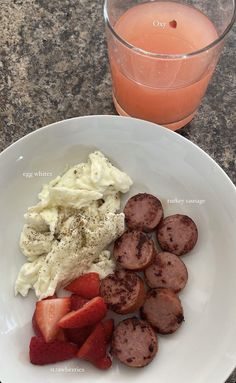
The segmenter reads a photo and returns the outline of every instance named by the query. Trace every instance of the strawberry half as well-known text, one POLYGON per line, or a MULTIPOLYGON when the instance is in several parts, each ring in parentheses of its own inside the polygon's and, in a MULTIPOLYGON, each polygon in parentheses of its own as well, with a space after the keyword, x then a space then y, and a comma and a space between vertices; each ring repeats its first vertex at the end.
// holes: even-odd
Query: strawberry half
POLYGON ((37 301, 36 306, 35 317, 37 325, 46 342, 50 342, 50 341, 54 340, 59 330, 58 321, 70 311, 71 303, 70 296, 65 298, 60 298, 37 301))
POLYGON ((66 290, 73 292, 77 294, 82 297, 90 299, 99 296, 100 285, 100 281, 99 274, 95 272, 89 272, 91 273, 84 274, 77 278, 65 287, 66 290))
POLYGON ((64 331, 65 335, 68 340, 69 341, 76 344, 79 347, 81 347, 91 333, 94 328, 93 326, 86 326, 88 327, 78 328, 71 328, 61 329, 61 331, 64 331))
MULTIPOLYGON (((32 325, 35 335, 43 337, 43 335, 40 330, 36 321, 36 314, 35 316, 36 311, 35 309, 35 311, 32 318, 32 325)), ((57 331, 56 339, 58 340, 65 341, 67 340, 65 335, 63 329, 60 328, 58 332, 57 331)))
MULTIPOLYGON (((36 309, 35 309, 32 319, 32 325, 34 332, 37 336, 42 336, 42 334, 40 330, 36 321, 36 309)), ((53 299, 57 298, 56 292, 53 296, 49 296, 49 297, 42 299, 44 300, 53 299)))
POLYGON ((107 312, 107 307, 102 297, 96 297, 85 303, 83 307, 75 311, 69 313, 59 320, 58 325, 63 328, 80 328, 92 325, 102 320, 105 316, 107 312))
POLYGON ((67 342, 56 340, 49 343, 46 343, 42 337, 32 337, 30 342, 29 351, 30 363, 37 365, 42 365, 59 362, 60 361, 67 360, 73 358, 76 354, 78 350, 77 346, 71 344, 67 342))
POLYGON ((71 310, 77 310, 81 308, 84 304, 88 302, 88 299, 81 297, 75 294, 72 294, 70 298, 71 298, 71 310))
POLYGON ((104 328, 102 324, 98 323, 93 331, 79 350, 77 354, 77 357, 92 362, 90 363, 94 363, 99 360, 104 358, 106 355, 106 347, 107 343, 106 340, 106 336, 104 328))
POLYGON ((93 363, 94 365, 95 366, 100 369, 107 369, 111 367, 112 363, 112 361, 110 357, 109 356, 105 356, 105 357, 99 360, 98 360, 93 363))
POLYGON ((109 319, 102 322, 102 326, 103 325, 105 332, 106 337, 106 341, 108 344, 111 338, 114 330, 114 321, 113 319, 109 319))

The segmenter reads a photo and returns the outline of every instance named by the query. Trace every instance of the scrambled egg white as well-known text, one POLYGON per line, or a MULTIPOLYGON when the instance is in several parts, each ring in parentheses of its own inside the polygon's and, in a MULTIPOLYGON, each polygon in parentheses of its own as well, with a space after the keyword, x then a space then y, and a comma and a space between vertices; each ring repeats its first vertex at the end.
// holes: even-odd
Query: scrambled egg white
POLYGON ((15 293, 20 293, 25 297, 30 289, 34 288, 37 298, 42 299, 53 294, 57 288, 64 286, 83 273, 90 271, 97 271, 102 278, 113 271, 115 265, 108 250, 104 250, 114 240, 124 232, 124 213, 116 213, 120 207, 120 192, 126 193, 132 184, 131 179, 125 174, 112 165, 101 152, 97 151, 89 155, 88 162, 79 164, 71 168, 62 175, 57 177, 48 184, 43 186, 42 190, 39 194, 40 201, 36 206, 30 207, 25 215, 26 224, 24 225, 20 240, 20 247, 27 260, 20 270, 15 285, 15 293))

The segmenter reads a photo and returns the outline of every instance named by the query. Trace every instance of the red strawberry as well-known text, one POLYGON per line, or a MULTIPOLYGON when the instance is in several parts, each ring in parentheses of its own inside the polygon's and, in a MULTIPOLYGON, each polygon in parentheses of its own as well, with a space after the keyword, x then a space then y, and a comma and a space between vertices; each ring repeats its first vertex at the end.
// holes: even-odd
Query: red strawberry
POLYGON ((38 301, 36 304, 35 318, 39 329, 41 332, 46 342, 49 342, 55 339, 57 334, 59 330, 58 321, 70 311, 71 302, 69 297, 64 298, 60 298, 38 301))
POLYGON ((75 293, 81 296, 82 297, 91 299, 99 295, 100 285, 100 281, 99 274, 94 272, 89 272, 91 273, 84 274, 77 278, 64 288, 67 290, 75 293))
POLYGON ((102 324, 98 323, 95 328, 82 346, 79 350, 77 354, 78 359, 79 358, 84 359, 93 363, 98 360, 103 359, 106 355, 106 336, 104 328, 102 324))
POLYGON ((71 298, 71 310, 77 310, 81 308, 84 304, 88 302, 88 299, 81 297, 75 294, 72 294, 70 298, 71 298))
POLYGON ((113 319, 109 319, 102 322, 102 326, 103 325, 105 331, 106 337, 106 342, 108 343, 110 341, 114 328, 114 321, 113 319))
POLYGON ((94 327, 92 326, 86 326, 88 327, 78 328, 70 328, 64 329, 64 332, 68 341, 69 341, 76 344, 79 347, 81 347, 91 333, 94 327))
MULTIPOLYGON (((42 336, 42 334, 40 330, 36 321, 36 311, 35 309, 32 319, 32 326, 34 331, 37 336, 42 336)), ((42 299, 45 300, 57 298, 57 296, 55 293, 53 296, 49 296, 49 297, 42 299)))
POLYGON ((83 307, 75 311, 69 313, 59 320, 58 325, 63 328, 80 328, 88 326, 93 325, 101 320, 105 317, 107 311, 107 307, 102 297, 96 297, 85 303, 83 307))
POLYGON ((107 369, 111 367, 112 363, 112 361, 110 357, 109 356, 105 356, 104 358, 98 360, 93 363, 97 368, 102 369, 107 369))
MULTIPOLYGON (((32 318, 32 323, 33 329, 35 333, 37 336, 41 336, 41 337, 43 336, 41 331, 40 330, 36 321, 36 315, 35 317, 36 309, 35 311, 32 318)), ((58 334, 57 332, 56 339, 58 340, 65 341, 67 340, 65 335, 63 329, 59 329, 58 334)))
POLYGON ((57 362, 73 358, 76 354, 78 350, 77 346, 71 344, 66 342, 55 340, 47 344, 42 337, 32 337, 30 343, 29 349, 30 363, 38 365, 43 365, 57 362))

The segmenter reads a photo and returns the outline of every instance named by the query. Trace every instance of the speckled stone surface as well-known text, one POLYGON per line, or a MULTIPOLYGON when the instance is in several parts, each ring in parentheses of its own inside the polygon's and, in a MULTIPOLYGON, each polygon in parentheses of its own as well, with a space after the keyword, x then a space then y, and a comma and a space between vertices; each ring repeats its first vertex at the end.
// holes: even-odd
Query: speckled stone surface
MULTIPOLYGON (((115 114, 111 94, 111 83, 109 71, 102 14, 102 0, 1 0, 0 25, 0 137, 0 151, 24 135, 38 128, 56 121, 76 116, 95 114, 115 114)), ((236 91, 235 58, 234 54, 236 31, 235 26, 230 34, 213 79, 198 113, 192 122, 180 131, 182 135, 198 145, 217 161, 236 184, 236 109, 235 105, 236 91)), ((236 383, 236 372, 227 382, 236 383)))

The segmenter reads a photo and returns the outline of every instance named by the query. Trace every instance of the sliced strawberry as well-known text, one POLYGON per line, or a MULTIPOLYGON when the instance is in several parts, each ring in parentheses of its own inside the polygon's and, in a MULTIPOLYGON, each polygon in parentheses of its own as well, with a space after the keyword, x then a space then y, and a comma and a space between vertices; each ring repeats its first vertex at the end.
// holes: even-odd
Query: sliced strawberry
POLYGON ((91 273, 84 274, 77 278, 64 288, 67 290, 75 293, 82 297, 90 299, 99 296, 100 285, 100 281, 99 274, 95 272, 89 272, 91 273))
POLYGON ((71 328, 63 329, 64 332, 68 341, 69 341, 76 344, 79 347, 81 347, 91 333, 94 328, 94 326, 86 326, 88 327, 78 328, 71 328))
POLYGON ((79 350, 77 354, 78 359, 79 358, 84 359, 93 363, 98 360, 103 359, 106 355, 106 336, 104 328, 102 324, 98 323, 92 332, 83 345, 79 350))
POLYGON ((75 294, 72 294, 70 298, 71 298, 71 310, 77 310, 81 308, 84 304, 88 302, 88 299, 81 297, 75 294))
POLYGON ((104 328, 106 336, 106 342, 108 343, 110 340, 112 336, 112 334, 114 330, 114 320, 112 319, 108 319, 106 320, 105 320, 102 324, 104 328))
POLYGON ((76 354, 78 350, 77 346, 70 344, 71 343, 55 340, 47 344, 42 337, 32 337, 30 343, 29 349, 30 363, 38 365, 43 365, 57 362, 73 358, 76 354))
POLYGON ((71 301, 69 296, 65 298, 61 298, 51 299, 39 301, 36 304, 35 318, 39 329, 43 336, 46 342, 49 342, 55 339, 57 334, 59 330, 58 321, 70 311, 71 301))
POLYGON ((100 369, 107 369, 111 367, 112 365, 112 361, 110 357, 109 356, 105 356, 104 358, 97 360, 94 362, 93 361, 94 366, 95 366, 100 369))
MULTIPOLYGON (((36 309, 35 309, 32 319, 32 325, 34 332, 37 336, 42 336, 42 334, 40 330, 36 321, 36 309)), ((43 299, 44 300, 53 299, 57 298, 56 292, 54 295, 43 299)))
POLYGON ((75 311, 69 313, 59 320, 58 325, 63 328, 81 328, 87 326, 93 325, 98 322, 102 320, 105 316, 107 311, 107 307, 102 297, 96 297, 85 303, 83 307, 75 311))
MULTIPOLYGON (((36 321, 35 312, 34 313, 32 319, 32 324, 35 335, 43 337, 42 332, 40 330, 36 321)), ((56 338, 57 340, 66 341, 67 339, 63 330, 63 329, 60 328, 56 336, 56 338)))

